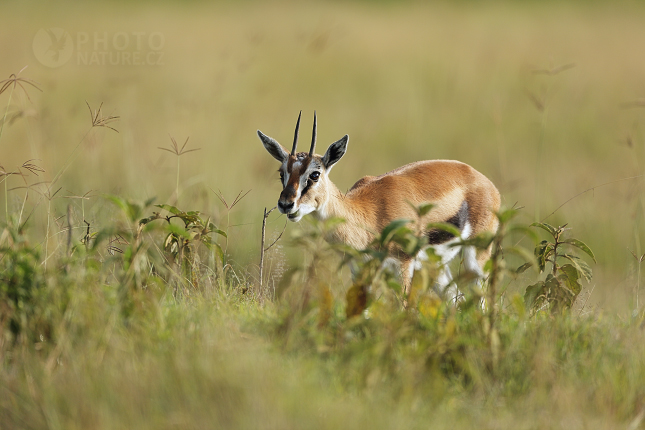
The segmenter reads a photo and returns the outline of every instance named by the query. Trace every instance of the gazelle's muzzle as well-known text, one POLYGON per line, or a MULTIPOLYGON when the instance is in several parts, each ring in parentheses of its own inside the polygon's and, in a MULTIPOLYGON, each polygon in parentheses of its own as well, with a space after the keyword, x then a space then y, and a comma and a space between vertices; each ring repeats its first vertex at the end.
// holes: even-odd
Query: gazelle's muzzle
POLYGON ((282 191, 279 198, 278 204, 278 208, 280 212, 287 215, 295 211, 295 203, 297 196, 297 183, 293 184, 288 184, 282 191))
POLYGON ((278 208, 281 213, 289 215, 293 210, 295 205, 293 202, 284 202, 282 200, 278 201, 278 208))

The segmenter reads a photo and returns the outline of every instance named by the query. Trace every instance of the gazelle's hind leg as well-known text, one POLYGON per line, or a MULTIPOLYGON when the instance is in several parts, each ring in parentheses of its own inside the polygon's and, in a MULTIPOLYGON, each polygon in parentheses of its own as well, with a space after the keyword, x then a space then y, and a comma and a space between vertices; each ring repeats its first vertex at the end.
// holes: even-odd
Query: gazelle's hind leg
POLYGON ((480 260, 481 253, 478 254, 476 248, 472 246, 464 246, 463 259, 464 269, 469 273, 480 279, 484 277, 483 266, 487 259, 487 257, 480 260))
POLYGON ((476 258, 479 268, 483 268, 486 262, 490 259, 492 252, 492 244, 491 246, 485 250, 479 250, 477 253, 476 258))
POLYGON ((447 265, 440 268, 440 272, 437 281, 437 289, 449 303, 453 304, 457 303, 461 294, 457 286, 453 281, 452 273, 447 265))
MULTIPOLYGON (((473 287, 483 293, 485 275, 483 269, 484 265, 488 259, 490 252, 486 251, 477 251, 475 247, 469 246, 464 247, 463 258, 463 263, 465 271, 472 275, 475 278, 473 287)), ((482 300, 481 304, 483 307, 484 303, 482 300)))
POLYGON ((456 303, 460 295, 460 293, 456 285, 453 281, 452 275, 448 265, 459 253, 462 247, 458 246, 449 246, 460 239, 456 238, 454 239, 434 247, 435 254, 441 258, 439 275, 438 276, 436 282, 435 290, 447 300, 452 303, 456 303))

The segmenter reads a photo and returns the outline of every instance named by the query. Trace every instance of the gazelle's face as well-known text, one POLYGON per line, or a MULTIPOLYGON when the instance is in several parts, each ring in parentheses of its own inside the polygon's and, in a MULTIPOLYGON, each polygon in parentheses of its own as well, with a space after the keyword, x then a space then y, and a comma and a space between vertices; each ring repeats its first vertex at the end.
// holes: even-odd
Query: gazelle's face
POLYGON ((265 135, 258 130, 258 135, 267 151, 282 164, 279 170, 281 183, 283 188, 277 205, 280 212, 287 215, 288 219, 294 222, 298 221, 305 215, 321 209, 326 203, 328 199, 329 180, 328 175, 332 167, 344 154, 347 148, 348 137, 347 135, 331 145, 323 157, 313 154, 315 146, 315 119, 314 121, 314 137, 312 141, 312 147, 309 153, 303 152, 296 153, 295 149, 297 141, 298 126, 296 130, 296 136, 294 140, 294 148, 291 153, 287 152, 277 141, 265 135))
POLYGON ((289 220, 297 222, 305 215, 319 209, 327 200, 326 186, 327 172, 319 156, 309 157, 307 153, 302 152, 290 157, 279 168, 280 178, 283 188, 278 201, 278 208, 281 213, 286 214, 289 220))

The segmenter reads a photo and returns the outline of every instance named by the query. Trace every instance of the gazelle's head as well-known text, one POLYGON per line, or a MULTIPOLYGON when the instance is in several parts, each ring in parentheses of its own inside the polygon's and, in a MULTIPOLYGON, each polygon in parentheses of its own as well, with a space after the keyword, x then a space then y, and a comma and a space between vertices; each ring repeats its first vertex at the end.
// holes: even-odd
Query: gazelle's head
POLYGON ((311 146, 309 152, 296 152, 301 114, 299 115, 295 131, 292 152, 288 152, 274 139, 265 135, 258 129, 258 135, 267 151, 281 163, 279 171, 283 188, 278 201, 278 208, 281 213, 286 214, 289 220, 297 222, 305 215, 314 211, 323 210, 329 198, 330 186, 328 175, 334 164, 340 160, 347 150, 348 134, 331 144, 324 155, 320 156, 315 154, 316 136, 316 116, 314 111, 314 119, 311 146))

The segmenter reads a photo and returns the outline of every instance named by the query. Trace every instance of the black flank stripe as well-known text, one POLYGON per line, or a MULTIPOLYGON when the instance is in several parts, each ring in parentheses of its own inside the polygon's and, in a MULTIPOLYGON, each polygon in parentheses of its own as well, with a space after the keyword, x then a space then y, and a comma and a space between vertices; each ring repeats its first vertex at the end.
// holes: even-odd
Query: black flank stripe
MULTIPOLYGON (((468 204, 465 200, 461 206, 458 212, 453 216, 445 222, 453 225, 462 231, 468 219, 468 204)), ((432 229, 427 232, 428 241, 430 245, 435 245, 439 244, 444 243, 454 238, 454 235, 442 230, 432 229)))

